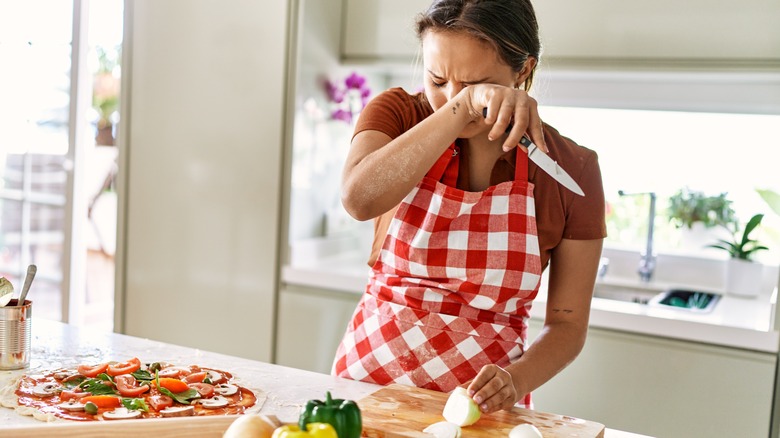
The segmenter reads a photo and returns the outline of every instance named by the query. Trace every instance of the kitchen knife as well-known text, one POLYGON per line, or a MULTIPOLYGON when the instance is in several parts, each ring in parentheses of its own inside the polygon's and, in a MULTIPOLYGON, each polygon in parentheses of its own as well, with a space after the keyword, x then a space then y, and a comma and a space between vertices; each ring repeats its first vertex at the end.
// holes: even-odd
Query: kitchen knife
MULTIPOLYGON (((543 170, 555 179, 559 183, 577 195, 584 196, 584 193, 580 187, 573 178, 550 157, 540 149, 524 134, 519 142, 528 149, 528 157, 534 162, 543 170)), ((487 116, 487 108, 483 108, 483 117, 487 116)), ((507 134, 511 129, 512 123, 506 129, 507 134)))

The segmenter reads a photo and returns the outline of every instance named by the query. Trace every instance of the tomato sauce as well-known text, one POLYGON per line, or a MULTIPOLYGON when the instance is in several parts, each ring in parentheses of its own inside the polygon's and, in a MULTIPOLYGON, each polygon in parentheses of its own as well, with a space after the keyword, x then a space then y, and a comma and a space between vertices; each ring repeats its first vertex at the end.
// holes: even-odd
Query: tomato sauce
MULTIPOLYGON (((64 389, 63 380, 56 379, 55 374, 62 374, 62 369, 47 374, 24 376, 20 381, 19 386, 15 392, 18 398, 19 405, 33 407, 46 414, 51 414, 59 418, 76 421, 106 421, 103 417, 103 413, 112 411, 114 408, 99 408, 97 414, 90 414, 83 411, 71 411, 58 406, 63 403, 57 390, 53 395, 44 397, 36 395, 33 391, 36 386, 40 385, 51 384, 60 389, 64 389)), ((235 394, 228 396, 223 396, 230 401, 226 407, 213 409, 204 408, 201 403, 195 402, 191 404, 194 408, 194 416, 226 415, 241 414, 256 404, 257 399, 254 393, 245 387, 237 386, 238 390, 235 394)), ((153 386, 152 389, 138 397, 144 399, 149 409, 148 413, 142 411, 141 418, 156 418, 163 417, 161 413, 153 409, 149 401, 152 396, 161 394, 153 386)), ((230 382, 233 377, 231 373, 215 369, 192 366, 193 371, 210 370, 220 373, 223 377, 218 383, 230 382)), ((172 407, 187 406, 175 401, 172 407)))

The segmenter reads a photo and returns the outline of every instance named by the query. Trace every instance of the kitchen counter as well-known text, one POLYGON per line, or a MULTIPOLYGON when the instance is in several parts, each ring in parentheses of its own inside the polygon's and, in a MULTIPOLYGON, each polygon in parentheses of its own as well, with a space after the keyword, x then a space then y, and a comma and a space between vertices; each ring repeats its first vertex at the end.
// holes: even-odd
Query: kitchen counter
MULTIPOLYGON (((53 321, 33 319, 32 356, 29 370, 0 371, 0 386, 22 373, 67 366, 83 363, 96 363, 107 359, 122 360, 136 356, 145 361, 167 361, 175 363, 195 364, 229 371, 246 386, 264 391, 267 397, 260 412, 266 414, 275 414, 282 422, 293 422, 297 420, 300 408, 308 399, 321 399, 326 391, 331 391, 335 397, 358 400, 378 390, 381 386, 286 367, 128 336, 113 333, 89 331, 53 321)), ((20 416, 10 409, 0 407, 0 429, 27 427, 41 428, 48 426, 32 418, 20 416)), ((641 435, 606 429, 605 438, 640 438, 641 435)))
MULTIPOLYGON (((763 352, 776 353, 780 350, 780 333, 774 326, 774 311, 777 288, 756 298, 746 298, 724 294, 712 312, 700 313, 600 298, 593 298, 590 319, 590 326, 614 330, 763 352)), ((367 256, 361 252, 352 250, 339 252, 326 257, 319 257, 282 267, 282 281, 287 284, 305 286, 344 293, 361 294, 365 288, 370 270, 365 263, 367 256)), ((672 286, 677 287, 686 285, 680 282, 670 283, 656 282, 642 285, 638 280, 617 278, 607 275, 602 282, 633 287, 652 287, 661 291, 672 286)), ((543 278, 542 286, 531 310, 531 318, 544 320, 547 278, 543 278)))

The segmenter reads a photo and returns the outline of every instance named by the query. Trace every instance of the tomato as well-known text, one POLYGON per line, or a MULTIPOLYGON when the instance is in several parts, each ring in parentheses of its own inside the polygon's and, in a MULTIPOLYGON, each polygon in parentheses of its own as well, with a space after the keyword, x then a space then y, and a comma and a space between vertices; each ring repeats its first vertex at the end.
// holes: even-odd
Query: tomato
POLYGON ((98 408, 110 408, 119 407, 122 405, 120 397, 107 395, 98 395, 96 396, 89 396, 81 398, 81 402, 85 404, 91 402, 95 404, 98 408))
POLYGON ((189 386, 183 381, 178 379, 168 378, 159 378, 159 386, 168 390, 174 393, 178 393, 183 392, 189 389, 189 386))
POLYGON ((148 401, 149 405, 156 411, 160 411, 168 407, 173 406, 173 400, 171 397, 164 395, 154 395, 150 397, 149 396, 148 401))
POLYGON ((105 372, 110 364, 107 363, 96 365, 79 365, 78 369, 78 373, 86 377, 93 378, 100 374, 105 372))
POLYGON ((77 400, 87 396, 92 395, 88 392, 83 392, 80 388, 76 388, 76 389, 72 391, 68 390, 63 390, 60 394, 60 400, 64 402, 73 399, 77 400))
POLYGON ((112 376, 116 376, 124 374, 129 374, 136 371, 140 369, 141 365, 139 358, 134 358, 124 363, 118 363, 109 365, 106 371, 108 375, 112 376))
POLYGON ((178 378, 184 375, 184 376, 188 375, 192 372, 189 368, 174 366, 169 366, 171 367, 164 368, 158 371, 158 376, 168 378, 178 378))
POLYGON ((115 378, 115 383, 118 390, 122 396, 129 397, 137 397, 141 394, 149 390, 150 386, 146 384, 140 386, 136 386, 136 381, 135 377, 130 374, 126 374, 124 375, 120 375, 115 378))
POLYGON ((187 383, 198 383, 203 382, 203 380, 208 376, 207 372, 202 371, 200 372, 194 373, 186 376, 181 380, 185 381, 187 383))
POLYGON ((195 389, 204 399, 212 397, 215 391, 214 386, 206 383, 189 383, 189 388, 195 389))

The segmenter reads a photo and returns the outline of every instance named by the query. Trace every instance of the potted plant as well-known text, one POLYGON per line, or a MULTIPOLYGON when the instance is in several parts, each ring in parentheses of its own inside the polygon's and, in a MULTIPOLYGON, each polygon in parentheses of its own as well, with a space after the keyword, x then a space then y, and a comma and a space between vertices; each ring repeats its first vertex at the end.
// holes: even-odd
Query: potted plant
POLYGON ((725 272, 726 276, 726 291, 733 294, 754 297, 760 294, 762 264, 753 261, 753 256, 759 251, 769 249, 756 240, 750 238, 750 234, 758 227, 765 215, 756 213, 747 223, 741 234, 737 223, 733 223, 733 228, 723 225, 731 234, 732 240, 718 239, 718 243, 708 246, 726 251, 730 257, 727 263, 725 272))
POLYGON ((97 112, 96 131, 96 144, 109 146, 114 145, 113 118, 114 113, 118 110, 119 100, 119 78, 114 74, 119 64, 119 50, 110 51, 98 46, 96 50, 98 58, 98 68, 93 77, 93 108, 97 112))
POLYGON ((693 191, 685 187, 670 197, 667 212, 670 222, 677 228, 681 230, 681 246, 685 248, 701 249, 711 240, 713 234, 718 234, 716 227, 722 226, 727 229, 736 223, 735 213, 731 206, 732 201, 727 198, 727 193, 721 193, 715 196, 709 196, 699 191, 693 191))

